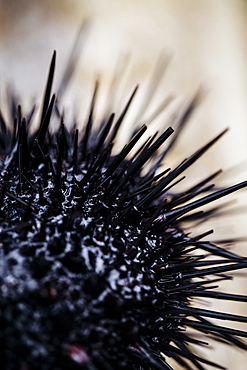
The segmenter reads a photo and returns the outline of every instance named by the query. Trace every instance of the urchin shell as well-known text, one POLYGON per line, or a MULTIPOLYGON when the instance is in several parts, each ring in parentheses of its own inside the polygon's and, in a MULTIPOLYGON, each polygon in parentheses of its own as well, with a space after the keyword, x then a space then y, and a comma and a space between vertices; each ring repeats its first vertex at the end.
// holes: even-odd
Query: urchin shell
MULTIPOLYGON (((194 365, 198 369, 204 369, 203 364, 221 367, 191 351, 190 344, 203 345, 207 336, 246 349, 246 345, 240 338, 247 336, 246 332, 214 324, 210 318, 247 322, 247 317, 197 308, 192 301, 196 297, 209 297, 230 300, 246 301, 246 297, 214 291, 215 282, 226 279, 228 272, 247 267, 247 260, 204 239, 210 232, 192 238, 183 229, 184 222, 205 218, 216 209, 203 214, 194 210, 246 186, 246 182, 215 191, 210 183, 219 173, 214 173, 182 193, 175 190, 181 174, 221 137, 223 132, 172 170, 168 169, 159 173, 160 165, 172 144, 173 129, 169 127, 161 134, 155 134, 139 145, 140 140, 147 129, 145 124, 132 134, 130 140, 118 154, 112 154, 116 135, 135 94, 135 89, 119 118, 112 114, 104 119, 97 129, 93 124, 93 113, 97 92, 97 82, 87 123, 83 134, 75 127, 69 131, 51 92, 55 63, 55 52, 51 64, 38 131, 32 134, 30 129, 33 111, 25 118, 15 100, 11 101, 12 122, 8 125, 1 114, 0 164, 1 208, 1 244, 0 277, 1 301, 0 361, 4 370, 63 369, 171 369, 168 359, 172 358, 187 369, 194 365), (60 122, 60 128, 52 134, 48 128, 51 118, 60 122), (200 333, 201 337, 190 335, 189 328, 200 333), (168 143, 161 153, 159 149, 164 143, 168 143), (148 163, 150 171, 144 171, 148 163)), ((181 128, 193 106, 193 101, 180 121, 181 128)))

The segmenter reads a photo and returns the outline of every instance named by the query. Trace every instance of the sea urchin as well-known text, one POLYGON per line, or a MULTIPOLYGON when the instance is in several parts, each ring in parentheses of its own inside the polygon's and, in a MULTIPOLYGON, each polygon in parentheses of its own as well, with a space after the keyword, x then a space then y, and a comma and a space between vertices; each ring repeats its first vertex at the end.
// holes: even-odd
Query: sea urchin
MULTIPOLYGON (((0 329, 0 361, 3 370, 36 370, 86 369, 90 370, 135 369, 171 369, 168 359, 172 358, 187 369, 204 369, 204 364, 222 368, 191 350, 191 345, 203 345, 207 336, 246 349, 247 345, 240 339, 247 336, 246 332, 214 324, 210 318, 247 322, 246 317, 207 310, 195 306, 193 299, 197 297, 208 297, 227 300, 246 301, 246 297, 214 291, 216 282, 227 279, 227 272, 247 268, 247 260, 203 239, 208 233, 191 238, 182 228, 183 222, 204 219, 214 209, 203 214, 198 208, 246 186, 246 181, 228 188, 213 191, 212 181, 217 172, 182 193, 174 190, 181 174, 221 137, 223 132, 172 170, 168 169, 158 173, 162 161, 175 140, 170 139, 174 129, 169 127, 161 135, 156 134, 139 144, 147 127, 144 125, 134 132, 130 140, 118 154, 111 153, 119 128, 135 94, 136 89, 118 118, 113 114, 103 120, 97 129, 93 124, 93 112, 97 91, 96 85, 87 124, 82 135, 75 126, 69 131, 57 105, 55 96, 51 94, 55 63, 54 52, 44 96, 39 129, 33 134, 30 129, 33 111, 25 118, 14 98, 9 102, 13 121, 7 124, 1 113, 0 120, 1 129, 0 144, 0 201, 1 213, 0 274, 1 308, 0 329), (51 119, 60 121, 60 128, 53 133, 48 129, 51 119), (167 147, 160 153, 159 148, 167 142, 167 147), (143 171, 148 163, 150 171, 143 171)), ((193 106, 193 102, 182 118, 180 125, 184 124, 193 106)))

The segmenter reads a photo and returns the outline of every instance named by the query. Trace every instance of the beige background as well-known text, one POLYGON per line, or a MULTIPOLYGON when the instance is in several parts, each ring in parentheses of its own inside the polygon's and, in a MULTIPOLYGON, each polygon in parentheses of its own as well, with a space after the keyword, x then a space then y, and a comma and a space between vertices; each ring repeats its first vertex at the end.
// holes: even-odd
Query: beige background
MULTIPOLYGON (((174 165, 226 127, 230 127, 230 132, 192 169, 187 173, 189 181, 193 181, 194 176, 202 179, 208 171, 212 172, 220 168, 226 169, 226 176, 220 178, 221 183, 229 185, 247 178, 247 3, 243 0, 67 0, 0 0, 0 79, 1 83, 0 98, 1 108, 4 109, 6 83, 13 85, 23 101, 24 109, 35 99, 40 100, 52 51, 56 49, 58 53, 57 71, 56 80, 57 84, 76 33, 83 19, 87 18, 91 19, 90 31, 83 50, 73 84, 64 100, 69 118, 69 108, 76 109, 81 120, 85 118, 95 76, 101 75, 102 86, 97 118, 104 107, 105 101, 104 97, 117 61, 126 56, 130 56, 130 63, 124 85, 125 89, 119 94, 116 105, 121 107, 127 96, 138 81, 142 84, 137 99, 138 103, 145 90, 148 78, 162 52, 170 59, 165 75, 150 108, 164 97, 172 94, 174 99, 169 111, 160 116, 150 128, 156 125, 166 127, 169 116, 201 87, 204 92, 204 98, 191 120, 170 160, 174 165)), ((246 235, 246 210, 241 215, 224 217, 221 221, 212 220, 203 230, 214 227, 216 236, 246 235)), ((217 345, 217 349, 207 353, 207 358, 215 358, 230 369, 246 370, 246 356, 242 352, 217 345)), ((226 285, 228 290, 247 293, 245 278, 241 277, 226 285)), ((246 305, 240 304, 233 306, 220 302, 216 309, 237 312, 247 315, 246 305)), ((246 206, 246 190, 238 198, 238 204, 246 206)), ((239 246, 241 253, 247 254, 246 243, 239 246)), ((136 117, 133 109, 127 119, 127 123, 131 124, 131 117, 136 117)))

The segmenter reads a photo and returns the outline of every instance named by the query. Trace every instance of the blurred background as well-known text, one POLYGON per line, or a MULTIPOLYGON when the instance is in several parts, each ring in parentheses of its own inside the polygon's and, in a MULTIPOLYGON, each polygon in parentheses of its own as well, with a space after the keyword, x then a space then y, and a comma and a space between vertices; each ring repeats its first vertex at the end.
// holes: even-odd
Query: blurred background
MULTIPOLYGON (((81 53, 72 82, 63 100, 68 122, 76 113, 78 122, 83 122, 88 112, 88 107, 93 89, 95 78, 99 76, 101 83, 100 97, 97 107, 96 119, 100 120, 100 116, 106 109, 108 93, 116 68, 121 79, 120 87, 114 97, 114 109, 121 109, 136 84, 141 83, 134 105, 128 115, 126 125, 130 125, 137 119, 144 121, 165 98, 172 97, 172 101, 167 109, 150 125, 150 129, 165 128, 192 97, 200 90, 202 99, 190 120, 170 158, 171 164, 175 165, 227 127, 231 129, 220 142, 206 154, 195 167, 186 173, 188 180, 193 182, 194 177, 201 179, 222 167, 225 173, 220 180, 220 184, 229 185, 247 179, 247 2, 242 0, 54 0, 0 0, 0 108, 5 111, 6 86, 14 88, 25 111, 35 100, 40 104, 52 53, 56 49, 58 56, 54 91, 59 82, 78 31, 83 21, 88 20, 81 42, 81 53), (151 77, 157 63, 161 66, 156 74, 156 82, 160 82, 149 105, 145 105, 144 115, 140 119, 138 107, 144 108, 141 103, 151 77)), ((209 228, 215 228, 215 238, 230 236, 246 236, 247 209, 240 214, 227 216, 217 220, 209 221, 209 228)), ((241 370, 246 369, 246 355, 234 349, 216 345, 217 348, 206 354, 230 369, 241 370)), ((226 287, 230 292, 247 293, 245 276, 235 278, 235 283, 227 282, 226 287)), ((232 306, 217 302, 210 306, 222 310, 247 315, 247 308, 242 304, 232 306)), ((236 202, 233 206, 246 207, 246 191, 242 191, 240 195, 233 196, 236 202)), ((246 242, 236 247, 240 253, 247 255, 246 242)), ((121 138, 127 135, 125 126, 122 132, 121 138)))

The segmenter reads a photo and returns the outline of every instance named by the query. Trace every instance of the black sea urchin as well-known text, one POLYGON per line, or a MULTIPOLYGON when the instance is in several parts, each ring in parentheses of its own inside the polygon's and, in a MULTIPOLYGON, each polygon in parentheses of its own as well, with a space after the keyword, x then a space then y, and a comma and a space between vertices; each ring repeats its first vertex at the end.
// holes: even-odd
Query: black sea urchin
MULTIPOLYGON (((1 160, 0 197, 1 212, 0 275, 1 298, 0 339, 0 367, 5 370, 64 369, 110 370, 115 369, 171 369, 167 362, 169 356, 186 368, 204 369, 203 364, 221 367, 200 356, 190 349, 191 344, 202 345, 207 336, 246 349, 246 344, 240 339, 247 336, 246 332, 216 325, 209 320, 215 318, 247 323, 247 317, 201 309, 193 304, 193 297, 209 297, 229 300, 246 301, 246 297, 214 291, 215 282, 228 278, 227 272, 247 268, 247 260, 232 253, 208 241, 201 240, 209 233, 192 238, 184 232, 181 225, 187 220, 199 220, 207 215, 193 210, 246 186, 247 182, 213 192, 210 183, 217 172, 182 193, 171 190, 183 172, 220 138, 221 134, 173 169, 156 174, 161 162, 174 140, 158 155, 158 149, 174 133, 170 126, 164 133, 151 136, 141 145, 137 145, 146 130, 145 124, 135 132, 126 146, 116 156, 111 153, 121 123, 135 93, 131 97, 123 111, 116 120, 113 113, 96 129, 93 125, 93 111, 97 90, 96 86, 85 131, 82 136, 76 127, 69 132, 64 123, 51 90, 55 65, 55 53, 51 63, 38 132, 32 135, 30 129, 33 111, 25 118, 13 98, 11 102, 12 122, 10 127, 1 116, 0 156, 1 160), (50 119, 60 120, 60 127, 54 134, 49 131, 50 119), (151 169, 143 172, 148 162, 151 169)), ((183 126, 193 106, 193 102, 180 121, 183 126)))

